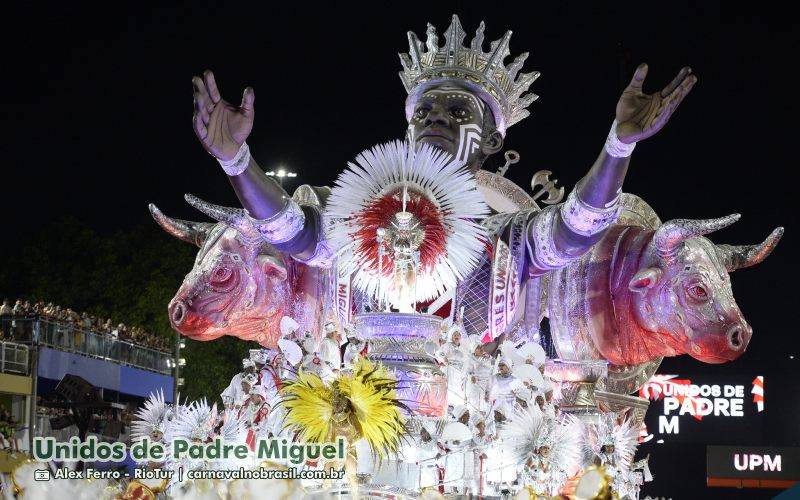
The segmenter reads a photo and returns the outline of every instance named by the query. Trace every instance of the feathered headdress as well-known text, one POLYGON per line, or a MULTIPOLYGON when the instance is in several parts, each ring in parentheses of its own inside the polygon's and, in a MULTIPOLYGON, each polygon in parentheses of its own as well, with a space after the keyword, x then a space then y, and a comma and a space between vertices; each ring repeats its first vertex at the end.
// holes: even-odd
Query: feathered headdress
POLYGON ((145 438, 152 439, 152 433, 157 431, 164 434, 168 423, 172 416, 172 409, 165 401, 163 389, 159 389, 158 393, 151 393, 149 397, 135 415, 136 419, 131 426, 131 436, 133 440, 139 440, 145 438))
POLYGON ((504 462, 508 461, 505 465, 517 465, 525 462, 537 450, 546 445, 550 450, 549 457, 552 469, 565 471, 569 477, 577 472, 581 465, 581 454, 580 441, 582 434, 581 425, 579 421, 573 417, 565 415, 559 420, 552 420, 545 417, 536 405, 529 405, 528 408, 517 408, 512 412, 508 421, 500 427, 499 434, 508 453, 504 454, 504 462))
POLYGON ((594 454, 599 454, 603 446, 613 445, 617 468, 629 468, 633 460, 638 444, 638 427, 633 425, 629 419, 618 424, 616 413, 607 413, 602 415, 598 423, 585 426, 586 439, 584 441, 594 454))
POLYGON ((475 179, 462 162, 454 161, 450 155, 429 145, 422 145, 417 152, 409 143, 394 141, 362 152, 338 178, 328 200, 325 215, 325 236, 339 256, 339 270, 354 274, 354 287, 371 296, 386 300, 392 297, 391 283, 387 279, 383 290, 379 290, 379 274, 390 278, 394 268, 394 256, 391 249, 393 232, 397 228, 398 214, 402 215, 415 234, 414 245, 419 253, 418 274, 416 281, 416 301, 421 302, 436 297, 447 288, 451 288, 477 266, 481 253, 486 250, 486 230, 474 220, 488 216, 489 209, 478 190, 475 179), (386 233, 380 244, 377 239, 378 229, 386 233), (384 249, 379 272, 379 245, 384 249))
POLYGON ((206 442, 212 436, 217 417, 216 405, 210 407, 205 399, 190 403, 184 407, 178 414, 171 427, 171 439, 180 438, 192 441, 206 442))
POLYGON ((226 409, 217 416, 222 419, 222 424, 217 435, 226 443, 236 444, 245 442, 248 430, 247 428, 246 413, 233 409, 226 409))
POLYGON ((312 442, 324 442, 337 438, 333 434, 333 423, 335 415, 334 399, 345 398, 348 403, 349 418, 355 429, 356 434, 368 442, 374 455, 383 459, 398 452, 405 430, 402 412, 409 409, 398 399, 397 388, 398 382, 388 370, 361 357, 354 365, 352 374, 341 374, 328 385, 315 374, 300 372, 295 380, 286 381, 281 393, 280 404, 287 410, 283 426, 298 432, 301 441, 312 442))

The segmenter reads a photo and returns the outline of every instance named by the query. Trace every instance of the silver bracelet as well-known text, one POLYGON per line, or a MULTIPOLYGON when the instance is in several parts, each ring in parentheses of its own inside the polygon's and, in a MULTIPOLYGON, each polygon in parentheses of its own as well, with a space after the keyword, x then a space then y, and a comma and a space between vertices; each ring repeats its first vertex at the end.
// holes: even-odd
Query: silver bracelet
POLYGON ((218 158, 218 161, 228 176, 238 176, 248 167, 251 157, 249 147, 246 142, 243 142, 236 155, 230 160, 226 161, 218 158))
POLYGON ((312 267, 327 269, 331 267, 335 256, 335 253, 327 240, 322 239, 317 242, 314 255, 307 259, 302 259, 292 256, 293 259, 297 261, 312 267))
POLYGON ((282 209, 272 216, 265 219, 255 219, 247 211, 247 216, 249 220, 262 236, 267 243, 274 244, 285 243, 293 238, 303 229, 305 221, 305 214, 299 205, 290 198, 284 197, 285 203, 282 209))
POLYGON ((313 255, 307 259, 301 259, 293 255, 292 258, 297 261, 313 267, 322 268, 327 269, 331 267, 336 254, 333 250, 329 241, 325 239, 324 232, 323 218, 318 207, 312 205, 309 208, 315 213, 317 222, 317 243, 313 255))
POLYGON ((571 231, 583 236, 591 236, 605 229, 616 221, 619 213, 619 195, 607 208, 599 208, 589 205, 580 199, 577 194, 577 190, 573 189, 568 196, 566 201, 561 207, 561 215, 564 222, 571 231))
POLYGON ((564 267, 571 262, 573 258, 555 248, 554 241, 554 228, 557 206, 548 206, 533 218, 528 224, 528 228, 526 242, 529 257, 534 264, 541 269, 556 269, 564 267))
POLYGON ((614 119, 610 131, 606 140, 605 147, 606 152, 613 157, 622 158, 630 156, 635 147, 636 143, 627 144, 620 141, 616 133, 618 122, 614 119))

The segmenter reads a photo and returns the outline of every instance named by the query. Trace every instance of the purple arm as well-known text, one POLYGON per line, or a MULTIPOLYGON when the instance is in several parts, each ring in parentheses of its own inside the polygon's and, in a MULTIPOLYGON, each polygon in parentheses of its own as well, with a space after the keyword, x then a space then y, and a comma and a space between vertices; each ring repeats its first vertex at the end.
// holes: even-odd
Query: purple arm
POLYGON ((540 276, 553 269, 562 267, 585 254, 595 243, 599 241, 616 218, 616 206, 629 163, 629 157, 617 157, 610 155, 604 147, 590 170, 579 182, 564 204, 545 208, 528 223, 529 275, 540 276))
POLYGON ((289 202, 303 212, 303 224, 287 241, 277 242, 269 241, 269 237, 264 238, 281 251, 291 254, 300 259, 310 259, 316 251, 318 241, 318 229, 320 225, 319 213, 307 207, 298 207, 282 187, 274 180, 264 173, 252 157, 247 168, 239 175, 227 176, 242 205, 254 220, 269 220, 280 216, 289 202))

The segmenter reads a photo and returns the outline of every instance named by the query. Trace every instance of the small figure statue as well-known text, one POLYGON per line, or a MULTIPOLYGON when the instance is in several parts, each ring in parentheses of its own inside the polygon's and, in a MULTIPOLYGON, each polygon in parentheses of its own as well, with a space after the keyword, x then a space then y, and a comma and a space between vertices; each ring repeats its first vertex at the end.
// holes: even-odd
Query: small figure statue
POLYGON ((424 232, 419 229, 419 225, 410 212, 403 211, 396 214, 391 226, 391 248, 394 254, 393 275, 394 291, 392 300, 394 308, 404 313, 414 312, 416 299, 416 280, 419 269, 419 248, 423 240, 424 232))

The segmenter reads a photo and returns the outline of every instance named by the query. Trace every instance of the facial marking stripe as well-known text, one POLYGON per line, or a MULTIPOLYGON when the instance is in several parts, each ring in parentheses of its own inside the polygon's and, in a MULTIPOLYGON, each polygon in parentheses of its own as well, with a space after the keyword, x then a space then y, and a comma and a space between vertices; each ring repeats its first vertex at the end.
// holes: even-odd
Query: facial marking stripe
POLYGON ((471 154, 480 147, 482 128, 475 124, 470 124, 468 125, 461 125, 459 128, 459 149, 456 155, 456 161, 466 161, 471 154))

